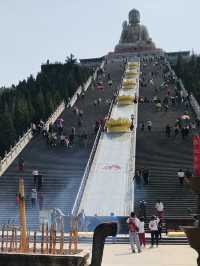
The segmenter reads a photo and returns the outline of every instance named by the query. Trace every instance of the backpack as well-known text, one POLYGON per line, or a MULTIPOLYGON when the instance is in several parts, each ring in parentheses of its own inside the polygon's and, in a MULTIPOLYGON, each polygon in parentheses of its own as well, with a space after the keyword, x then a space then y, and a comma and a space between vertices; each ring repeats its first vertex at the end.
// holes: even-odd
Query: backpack
POLYGON ((139 229, 135 223, 136 222, 132 219, 130 219, 128 225, 129 231, 133 233, 134 232, 138 232, 139 230, 139 229))

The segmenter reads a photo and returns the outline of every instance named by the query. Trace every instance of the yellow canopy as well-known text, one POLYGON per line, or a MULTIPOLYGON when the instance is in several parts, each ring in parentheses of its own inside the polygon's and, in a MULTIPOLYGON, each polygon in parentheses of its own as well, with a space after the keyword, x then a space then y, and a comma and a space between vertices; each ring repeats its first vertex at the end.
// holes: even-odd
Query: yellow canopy
POLYGON ((125 95, 121 95, 123 96, 118 96, 117 99, 119 105, 129 105, 133 103, 134 97, 133 96, 125 95))
POLYGON ((106 123, 106 126, 108 130, 108 132, 128 132, 130 128, 131 124, 131 121, 128 119, 118 118, 120 119, 111 119, 113 118, 109 119, 106 123))

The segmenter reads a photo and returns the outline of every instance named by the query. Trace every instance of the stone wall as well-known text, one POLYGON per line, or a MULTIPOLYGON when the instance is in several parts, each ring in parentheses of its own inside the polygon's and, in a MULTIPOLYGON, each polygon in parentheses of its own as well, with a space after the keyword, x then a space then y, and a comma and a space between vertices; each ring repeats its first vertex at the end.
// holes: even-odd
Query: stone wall
POLYGON ((87 260, 89 256, 89 254, 85 252, 82 252, 78 255, 70 255, 66 256, 48 255, 28 254, 20 254, 4 253, 0 254, 0 261, 1 261, 0 265, 3 266, 29 266, 27 265, 34 266, 86 266, 87 264, 87 260))

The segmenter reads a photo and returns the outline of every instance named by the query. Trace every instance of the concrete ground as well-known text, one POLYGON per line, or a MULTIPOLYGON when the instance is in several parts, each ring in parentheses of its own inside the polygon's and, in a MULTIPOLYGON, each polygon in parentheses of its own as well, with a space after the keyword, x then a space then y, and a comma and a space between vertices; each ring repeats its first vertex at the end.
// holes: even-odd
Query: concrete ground
MULTIPOLYGON (((103 259, 102 266, 115 266, 113 265, 122 266, 136 265, 143 266, 196 266, 197 253, 187 245, 162 245, 157 248, 156 247, 152 248, 147 247, 139 254, 131 254, 129 245, 125 244, 119 244, 109 245, 105 245, 104 254, 103 259)), ((91 250, 91 246, 80 245, 85 249, 91 250)))

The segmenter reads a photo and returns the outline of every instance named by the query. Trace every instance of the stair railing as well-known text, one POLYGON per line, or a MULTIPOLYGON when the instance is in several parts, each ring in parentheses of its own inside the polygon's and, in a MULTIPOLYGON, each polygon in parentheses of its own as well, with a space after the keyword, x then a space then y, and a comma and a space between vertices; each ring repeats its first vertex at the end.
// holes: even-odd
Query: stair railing
MULTIPOLYGON (((30 127, 25 134, 21 137, 20 136, 18 141, 13 147, 11 146, 9 152, 5 152, 4 158, 0 158, 0 176, 4 175, 3 174, 11 164, 26 146, 30 141, 33 137, 32 129, 30 127)), ((87 91, 93 79, 95 79, 96 74, 97 72, 97 68, 92 78, 91 75, 83 86, 79 86, 73 96, 70 100, 69 105, 72 107, 75 103, 77 99, 77 94, 80 94, 82 90, 87 91)), ((64 110, 66 106, 64 101, 62 101, 52 115, 50 116, 45 124, 45 127, 48 128, 49 124, 53 124, 61 114, 64 110)), ((101 66, 102 67, 104 63, 104 61, 101 66)))
MULTIPOLYGON (((21 152, 26 146, 29 143, 33 136, 32 130, 30 127, 25 134, 24 132, 24 135, 20 137, 18 141, 13 147, 11 145, 10 151, 7 153, 6 151, 4 158, 1 158, 0 156, 0 176, 3 174, 15 159, 21 152)), ((50 116, 45 125, 48 127, 50 123, 54 123, 55 121, 60 115, 63 111, 65 107, 65 105, 64 100, 57 108, 54 113, 50 116)))
POLYGON ((71 214, 73 217, 77 216, 79 207, 81 202, 82 198, 85 188, 89 174, 94 157, 97 149, 98 144, 101 134, 101 126, 100 126, 97 133, 89 158, 85 169, 84 173, 79 189, 74 205, 72 210, 71 214))
MULTIPOLYGON (((190 92, 189 99, 190 99, 190 103, 195 114, 196 114, 196 117, 199 121, 200 119, 200 106, 194 95, 191 93, 190 92)), ((181 79, 179 79, 179 83, 185 97, 189 96, 188 95, 188 91, 185 88, 183 83, 181 79)), ((169 63, 168 61, 168 67, 170 71, 171 71, 173 75, 177 77, 173 69, 172 69, 170 64, 169 63)))

